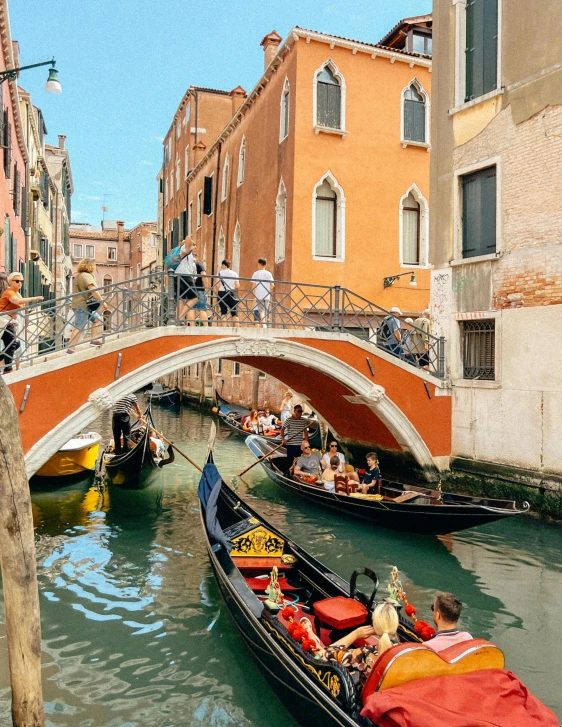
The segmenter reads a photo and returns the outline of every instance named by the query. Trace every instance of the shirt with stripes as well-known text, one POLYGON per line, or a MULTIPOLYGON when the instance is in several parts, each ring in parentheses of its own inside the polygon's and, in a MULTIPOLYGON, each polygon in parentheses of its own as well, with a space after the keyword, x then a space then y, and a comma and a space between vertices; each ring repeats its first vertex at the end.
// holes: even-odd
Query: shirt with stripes
POLYGON ((306 428, 310 425, 310 420, 303 418, 298 419, 293 416, 287 418, 284 424, 284 437, 286 441, 290 440, 290 444, 298 445, 302 439, 302 434, 306 428))
POLYGON ((130 415, 133 410, 138 406, 138 402, 137 397, 133 394, 129 394, 117 402, 114 407, 114 413, 130 415))

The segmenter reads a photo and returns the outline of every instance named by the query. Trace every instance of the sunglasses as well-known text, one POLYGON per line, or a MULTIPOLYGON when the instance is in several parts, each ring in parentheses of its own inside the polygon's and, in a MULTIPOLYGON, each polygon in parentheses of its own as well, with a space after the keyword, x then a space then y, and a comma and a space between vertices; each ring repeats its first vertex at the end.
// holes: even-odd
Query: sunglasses
POLYGON ((432 604, 431 607, 431 611, 434 612, 434 604, 432 604))
POLYGON ((302 409, 295 409, 294 412, 297 413, 302 413, 302 409))
POLYGON ((310 446, 305 446, 304 448, 303 446, 303 451, 309 450, 311 449, 310 446))
POLYGON ((24 282, 23 279, 14 279, 13 282, 19 283, 23 283, 24 282))
POLYGON ((330 448, 335 448, 336 446, 336 449, 338 445, 336 444, 330 444, 330 448))

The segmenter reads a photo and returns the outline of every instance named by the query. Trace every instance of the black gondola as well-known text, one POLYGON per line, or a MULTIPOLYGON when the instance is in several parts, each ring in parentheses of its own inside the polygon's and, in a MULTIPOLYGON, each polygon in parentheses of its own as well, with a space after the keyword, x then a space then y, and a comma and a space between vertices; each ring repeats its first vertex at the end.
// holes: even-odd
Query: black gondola
MULTIPOLYGON (((261 465, 268 476, 286 491, 342 513, 368 520, 376 524, 403 531, 430 534, 445 534, 462 530, 509 517, 525 512, 529 509, 528 503, 524 503, 524 510, 518 510, 514 501, 469 496, 443 492, 436 489, 383 480, 380 492, 373 496, 342 492, 329 492, 319 483, 307 483, 290 475, 285 451, 282 447, 269 458, 262 461, 261 465)), ((268 454, 274 448, 256 436, 251 435, 246 438, 247 447, 258 458, 268 454)))
POLYGON ((131 439, 134 443, 130 450, 120 455, 114 455, 107 447, 102 454, 101 463, 104 468, 106 477, 111 484, 126 489, 142 489, 150 485, 153 478, 152 476, 159 468, 173 461, 173 448, 169 449, 169 457, 164 460, 156 456, 150 446, 151 429, 154 425, 149 404, 144 413, 144 418, 149 426, 137 421, 131 430, 131 439))
POLYGON ((178 387, 172 388, 165 387, 160 384, 153 384, 152 388, 146 392, 150 402, 165 405, 176 405, 180 403, 180 391, 178 387))
MULTIPOLYGON (((348 583, 321 563, 262 518, 234 493, 221 478, 210 454, 200 482, 201 519, 210 561, 222 595, 238 629, 262 673, 296 717, 306 726, 345 727, 373 724, 359 716, 362 704, 350 675, 339 663, 313 657, 291 634, 291 623, 306 617, 324 644, 353 629, 334 630, 334 623, 327 626, 318 615, 319 606, 343 609, 349 622, 349 613, 362 612, 367 623, 377 594, 378 580, 374 572, 363 568, 356 570, 348 583), (284 609, 280 609, 263 600, 269 572, 275 567, 280 570, 279 584, 285 596, 294 601, 292 608, 294 619, 287 619, 284 609), (372 579, 370 597, 357 590, 357 579, 362 574, 372 579)), ((421 644, 411 622, 400 614, 398 636, 401 643, 387 653, 387 661, 394 662, 396 652, 410 656, 413 650, 420 650, 422 657, 431 651, 421 644)), ((503 668, 503 656, 497 647, 477 638, 469 642, 470 651, 478 662, 472 669, 503 668)), ((362 695, 384 688, 374 668, 362 695)), ((384 666, 383 679, 389 675, 389 669, 384 666)))
MULTIPOLYGON (((248 431, 244 430, 241 423, 242 418, 250 414, 250 410, 244 407, 234 404, 229 403, 216 392, 217 413, 222 422, 228 427, 239 434, 244 436, 248 436, 248 431)), ((317 420, 315 420, 309 430, 309 440, 312 448, 322 449, 322 438, 321 429, 317 420)), ((281 436, 278 434, 274 436, 254 435, 276 447, 281 444, 281 436)))

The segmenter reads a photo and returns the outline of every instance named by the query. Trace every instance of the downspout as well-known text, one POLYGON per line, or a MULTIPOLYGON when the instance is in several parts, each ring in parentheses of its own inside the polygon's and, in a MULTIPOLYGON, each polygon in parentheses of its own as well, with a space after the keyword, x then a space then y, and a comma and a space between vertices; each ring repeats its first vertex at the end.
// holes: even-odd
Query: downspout
POLYGON ((222 141, 219 141, 218 148, 216 176, 214 207, 214 221, 213 225, 212 248, 211 275, 215 275, 216 266, 215 268, 216 243, 217 224, 218 212, 218 201, 219 179, 222 145, 222 141))

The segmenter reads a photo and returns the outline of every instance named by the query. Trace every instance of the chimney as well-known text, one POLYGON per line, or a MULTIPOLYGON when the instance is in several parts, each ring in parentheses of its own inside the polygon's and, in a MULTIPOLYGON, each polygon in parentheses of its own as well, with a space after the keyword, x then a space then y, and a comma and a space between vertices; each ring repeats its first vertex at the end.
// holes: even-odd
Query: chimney
POLYGON ((122 244, 124 240, 124 221, 119 221, 119 219, 116 223, 117 227, 118 249, 120 249, 122 244))
POLYGON ((260 45, 264 47, 264 71, 268 67, 276 55, 280 44, 282 40, 281 36, 275 31, 273 31, 265 36, 262 40, 260 45))
POLYGON ((245 90, 239 85, 230 92, 232 103, 232 116, 234 116, 240 107, 244 102, 247 96, 245 90))
POLYGON ((65 145, 66 135, 63 135, 59 134, 58 137, 58 147, 60 150, 64 150, 65 149, 65 145))

